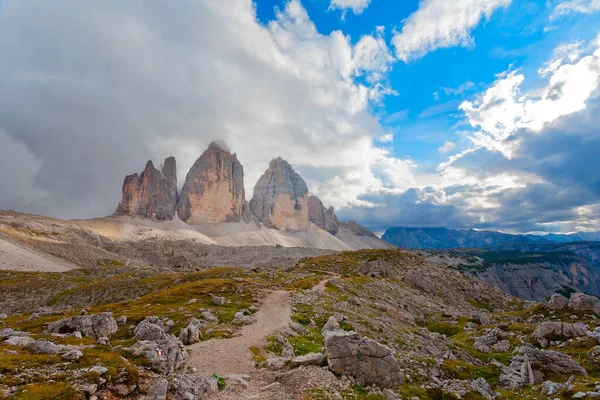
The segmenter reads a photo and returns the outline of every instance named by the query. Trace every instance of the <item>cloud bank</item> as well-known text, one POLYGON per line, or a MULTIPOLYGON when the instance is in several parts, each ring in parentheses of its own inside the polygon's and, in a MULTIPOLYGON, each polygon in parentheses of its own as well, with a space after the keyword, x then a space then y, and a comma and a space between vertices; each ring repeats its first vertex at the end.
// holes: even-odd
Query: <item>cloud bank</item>
POLYGON ((274 156, 282 156, 303 174, 313 192, 335 207, 361 202, 356 198, 368 188, 384 187, 390 182, 404 181, 396 176, 410 176, 411 162, 392 157, 387 149, 375 145, 375 140, 387 134, 368 109, 391 91, 384 80, 393 59, 379 30, 353 41, 339 30, 327 35, 320 34, 299 1, 292 0, 266 25, 259 23, 251 0, 184 0, 173 3, 151 0, 142 3, 113 0, 92 3, 75 0, 60 0, 50 3, 28 0, 7 0, 0 15, 0 137, 2 194, 0 206, 62 217, 90 217, 110 214, 118 203, 123 175, 142 170, 147 158, 159 162, 172 154, 178 161, 180 182, 194 161, 213 139, 225 140, 245 166, 247 194, 251 197, 253 185, 274 156))

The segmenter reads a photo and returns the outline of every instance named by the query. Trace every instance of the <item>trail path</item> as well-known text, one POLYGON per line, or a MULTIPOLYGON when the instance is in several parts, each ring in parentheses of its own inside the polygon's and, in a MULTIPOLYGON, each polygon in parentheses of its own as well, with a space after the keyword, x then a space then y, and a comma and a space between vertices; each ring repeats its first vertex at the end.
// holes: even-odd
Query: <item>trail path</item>
POLYGON ((229 339, 216 339, 198 343, 190 346, 191 354, 191 366, 197 369, 198 373, 205 375, 216 373, 223 375, 230 374, 250 374, 255 368, 249 348, 254 345, 259 345, 265 337, 288 325, 290 321, 291 309, 289 303, 289 292, 282 290, 269 292, 265 297, 259 310, 255 315, 258 321, 242 328, 239 335, 229 339))

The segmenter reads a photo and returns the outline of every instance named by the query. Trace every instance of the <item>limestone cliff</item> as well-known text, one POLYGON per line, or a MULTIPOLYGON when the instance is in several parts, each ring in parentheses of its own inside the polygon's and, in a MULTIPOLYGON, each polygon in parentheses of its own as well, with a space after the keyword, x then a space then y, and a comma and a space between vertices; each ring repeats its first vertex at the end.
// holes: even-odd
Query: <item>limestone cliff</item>
POLYGON ((308 201, 308 212, 310 221, 319 227, 334 235, 338 232, 339 226, 339 222, 335 214, 333 207, 326 208, 318 197, 314 196, 309 196, 308 201))
POLYGON ((123 184, 122 193, 122 200, 117 209, 116 215, 135 215, 158 220, 170 220, 174 217, 178 198, 177 189, 176 166, 176 161, 174 157, 169 157, 165 161, 161 172, 155 168, 152 161, 148 161, 144 170, 140 175, 136 174, 126 176, 123 184))
POLYGON ((255 185, 253 197, 249 204, 251 213, 257 217, 262 223, 268 227, 286 230, 300 230, 305 229, 309 226, 308 207, 308 189, 302 177, 294 171, 288 162, 279 157, 271 161, 268 168, 255 185))
POLYGON ((213 142, 192 167, 188 173, 181 194, 177 209, 179 218, 189 224, 195 224, 237 222, 243 218, 248 221, 247 203, 245 197, 243 167, 237 158, 236 154, 231 154, 223 143, 213 142))

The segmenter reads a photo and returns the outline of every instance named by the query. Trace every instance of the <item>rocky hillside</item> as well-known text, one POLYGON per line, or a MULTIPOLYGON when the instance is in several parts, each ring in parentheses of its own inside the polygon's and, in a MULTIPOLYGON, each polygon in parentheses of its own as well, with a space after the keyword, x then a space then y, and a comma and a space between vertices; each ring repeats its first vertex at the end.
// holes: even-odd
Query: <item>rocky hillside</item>
POLYGON ((415 253, 423 256, 432 262, 447 266, 489 283, 513 295, 524 299, 541 301, 555 293, 567 295, 573 292, 582 292, 600 296, 600 288, 598 284, 600 276, 600 242, 576 242, 574 243, 558 243, 550 244, 508 245, 479 249, 441 250, 420 250, 415 253))
POLYGON ((521 244, 536 243, 542 239, 535 239, 520 235, 514 235, 491 231, 462 230, 458 230, 443 228, 421 228, 395 227, 387 230, 382 237, 383 240, 399 247, 411 249, 442 249, 465 248, 482 247, 514 243, 521 244))
POLYGON ((112 263, 60 273, 4 272, 0 278, 0 397, 24 400, 60 399, 64 400, 138 398, 161 400, 208 399, 352 399, 373 400, 396 399, 499 399, 594 398, 600 393, 599 328, 600 299, 577 293, 568 298, 556 294, 546 303, 524 303, 487 284, 408 252, 393 250, 371 250, 310 257, 284 268, 245 269, 230 267, 192 271, 161 270, 153 267, 112 263), (6 302, 20 292, 21 302, 6 302))

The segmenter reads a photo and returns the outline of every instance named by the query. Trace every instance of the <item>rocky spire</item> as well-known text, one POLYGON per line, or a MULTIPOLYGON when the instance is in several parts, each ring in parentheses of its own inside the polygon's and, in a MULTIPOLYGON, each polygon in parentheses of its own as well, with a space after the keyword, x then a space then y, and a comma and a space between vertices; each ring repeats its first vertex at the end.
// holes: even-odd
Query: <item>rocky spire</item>
POLYGON ((188 173, 180 197, 177 209, 178 215, 180 219, 190 224, 236 222, 242 219, 248 220, 247 203, 245 199, 243 167, 237 158, 236 154, 231 154, 223 142, 213 142, 195 163, 188 173))
POLYGON ((279 157, 271 161, 268 168, 255 185, 253 197, 250 203, 250 211, 264 224, 269 227, 288 230, 298 230, 309 227, 308 208, 308 189, 302 177, 294 171, 288 162, 279 157))
POLYGON ((308 201, 308 213, 310 222, 334 235, 338 232, 339 226, 339 222, 335 214, 333 207, 326 208, 318 197, 314 196, 309 196, 308 201))
POLYGON ((176 162, 174 157, 169 157, 165 161, 161 172, 155 168, 152 161, 148 161, 144 170, 140 175, 136 174, 126 176, 123 184, 122 193, 122 201, 119 205, 115 214, 120 215, 135 215, 158 220, 170 220, 174 217, 178 198, 177 189, 176 166, 176 162))

